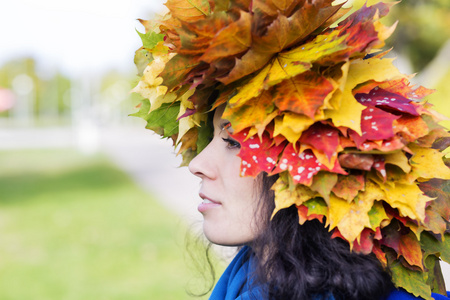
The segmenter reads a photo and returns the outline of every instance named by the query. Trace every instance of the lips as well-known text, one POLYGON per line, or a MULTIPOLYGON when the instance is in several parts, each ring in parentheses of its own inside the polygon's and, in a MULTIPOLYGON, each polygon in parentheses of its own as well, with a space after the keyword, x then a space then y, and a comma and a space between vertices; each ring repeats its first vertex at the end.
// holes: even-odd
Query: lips
POLYGON ((198 207, 198 211, 203 214, 204 213, 211 209, 221 206, 221 203, 216 201, 211 200, 211 199, 204 195, 205 194, 200 193, 199 196, 203 199, 202 203, 200 203, 198 207))

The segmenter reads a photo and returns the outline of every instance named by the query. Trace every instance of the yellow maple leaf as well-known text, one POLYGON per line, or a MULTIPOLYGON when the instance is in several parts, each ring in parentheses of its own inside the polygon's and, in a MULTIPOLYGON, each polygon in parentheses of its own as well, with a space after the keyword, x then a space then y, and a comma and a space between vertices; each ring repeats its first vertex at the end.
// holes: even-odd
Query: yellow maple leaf
POLYGON ((255 76, 245 85, 238 89, 237 94, 232 97, 229 101, 229 106, 234 107, 244 105, 247 101, 253 98, 258 96, 264 89, 264 82, 265 78, 270 70, 270 64, 269 64, 255 76))
POLYGON ((384 156, 385 160, 385 164, 388 164, 395 165, 402 169, 404 173, 409 173, 411 170, 408 159, 403 151, 396 151, 393 153, 391 153, 384 156))
POLYGON ((340 69, 342 73, 342 75, 338 78, 333 77, 333 81, 339 85, 338 87, 329 99, 325 102, 324 109, 337 109, 341 106, 341 102, 343 95, 347 82, 348 73, 350 66, 350 61, 348 61, 344 63, 340 69))
POLYGON ((401 78, 406 78, 406 76, 400 73, 396 67, 394 67, 392 63, 393 59, 382 59, 375 57, 368 59, 357 59, 351 62, 348 72, 344 90, 341 95, 337 94, 338 98, 331 101, 333 107, 339 106, 338 108, 325 110, 325 116, 332 119, 334 125, 347 127, 352 129, 361 135, 361 116, 362 112, 366 107, 357 102, 352 93, 353 89, 359 84, 371 81, 381 82, 401 78))
POLYGON ((375 200, 371 197, 358 197, 351 203, 348 211, 340 221, 337 225, 339 231, 350 243, 350 245, 353 245, 353 241, 356 240, 360 243, 360 240, 359 240, 361 232, 367 227, 371 227, 370 219, 368 214, 372 207, 375 200))
POLYGON ((409 144, 408 146, 414 153, 410 160, 412 170, 409 175, 414 179, 419 178, 424 178, 429 179, 431 178, 450 179, 450 170, 444 163, 442 159, 443 154, 437 150, 429 148, 424 148, 420 147, 415 144, 409 144))
POLYGON ((196 126, 200 126, 198 121, 197 123, 195 119, 195 118, 199 118, 196 116, 199 114, 195 114, 183 117, 182 116, 186 113, 187 109, 194 109, 194 105, 191 101, 187 100, 194 94, 195 90, 196 89, 189 89, 186 93, 182 95, 180 103, 180 111, 177 117, 178 120, 179 118, 179 126, 178 137, 176 143, 177 144, 178 144, 184 135, 192 128, 196 126))
POLYGON ((164 69, 166 64, 175 54, 158 53, 153 55, 154 59, 145 69, 142 77, 138 84, 131 92, 135 92, 140 94, 143 97, 150 100, 150 104, 151 104, 149 113, 158 108, 164 103, 171 103, 176 99, 176 95, 172 93, 167 93, 167 87, 162 85, 163 79, 159 76, 164 69))
POLYGON ((295 114, 295 113, 286 112, 283 116, 276 117, 275 119, 274 136, 283 135, 290 143, 295 144, 299 139, 303 131, 305 130, 314 123, 314 120, 304 115, 295 114))
POLYGON ((326 226, 330 225, 330 230, 336 227, 339 223, 350 210, 351 208, 351 204, 347 202, 347 201, 336 196, 332 193, 331 195, 330 193, 329 204, 329 209, 326 223, 327 222, 326 226))
POLYGON ((424 221, 425 217, 425 209, 427 202, 434 200, 422 194, 423 193, 416 184, 406 184, 397 182, 393 185, 391 184, 379 183, 381 189, 385 192, 385 196, 384 200, 392 207, 398 209, 400 215, 406 217, 422 222, 424 221))
POLYGON ((275 208, 272 217, 280 210, 291 206, 295 204, 295 205, 299 206, 305 202, 317 196, 321 196, 318 193, 303 185, 297 185, 294 189, 286 188, 287 184, 286 181, 288 181, 281 176, 280 177, 273 186, 272 188, 275 192, 275 208))
POLYGON ((329 109, 325 110, 325 117, 332 119, 333 124, 337 127, 343 126, 352 129, 358 133, 358 134, 362 135, 361 130, 361 116, 362 112, 366 107, 359 103, 357 101, 350 90, 345 90, 342 94, 342 103, 339 109, 329 109))
MULTIPOLYGON (((364 191, 360 191, 353 201, 349 203, 344 199, 335 196, 330 197, 329 214, 331 228, 337 227, 344 238, 348 240, 351 246, 353 245, 353 241, 357 240, 360 244, 360 235, 364 228, 370 228, 374 230, 378 227, 383 220, 388 219, 383 209, 377 217, 376 225, 371 223, 371 217, 369 213, 373 208, 375 200, 382 200, 385 196, 383 190, 381 189, 374 183, 368 180, 364 191)), ((372 221, 375 220, 372 216, 372 221)))

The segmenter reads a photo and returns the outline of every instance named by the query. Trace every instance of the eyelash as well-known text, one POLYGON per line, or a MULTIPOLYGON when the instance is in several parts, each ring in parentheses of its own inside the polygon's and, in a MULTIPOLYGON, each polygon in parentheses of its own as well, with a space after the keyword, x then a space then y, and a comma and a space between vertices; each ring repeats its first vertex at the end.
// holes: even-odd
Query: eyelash
POLYGON ((222 140, 228 144, 227 147, 228 148, 233 149, 235 148, 240 149, 241 147, 240 143, 232 139, 226 138, 222 138, 222 140))

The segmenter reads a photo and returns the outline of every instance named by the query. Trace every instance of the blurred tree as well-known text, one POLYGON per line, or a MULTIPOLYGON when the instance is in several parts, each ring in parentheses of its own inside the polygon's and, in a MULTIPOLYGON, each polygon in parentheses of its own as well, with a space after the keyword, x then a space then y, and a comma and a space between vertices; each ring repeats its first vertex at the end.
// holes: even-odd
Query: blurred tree
MULTIPOLYGON (((396 52, 409 59, 413 68, 414 73, 420 71, 435 57, 438 52, 450 38, 450 0, 405 0, 393 6, 392 11, 384 23, 391 24, 398 20, 399 24, 393 36, 388 40, 389 46, 393 46, 396 52)), ((354 8, 360 7, 366 2, 366 0, 353 0, 354 8)), ((370 5, 380 1, 367 1, 370 5)))
MULTIPOLYGON (((0 87, 8 88, 14 91, 14 81, 21 76, 29 79, 31 84, 30 99, 29 107, 32 118, 40 123, 59 123, 65 119, 70 112, 70 100, 66 100, 70 96, 71 80, 57 71, 47 73, 45 77, 39 75, 36 66, 36 61, 32 58, 26 57, 16 59, 9 61, 0 67, 0 87)), ((0 114, 1 117, 7 117, 15 114, 13 110, 2 112, 0 114)))

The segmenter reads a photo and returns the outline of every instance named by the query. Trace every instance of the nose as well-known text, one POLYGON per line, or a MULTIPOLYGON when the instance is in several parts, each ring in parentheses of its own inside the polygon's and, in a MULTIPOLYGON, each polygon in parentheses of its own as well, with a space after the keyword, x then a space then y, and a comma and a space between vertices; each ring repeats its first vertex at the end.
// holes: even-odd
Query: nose
POLYGON ((212 156, 213 152, 214 154, 212 142, 207 145, 208 146, 201 151, 197 156, 192 159, 188 166, 189 170, 192 174, 201 178, 202 179, 207 178, 214 179, 214 159, 212 156))

